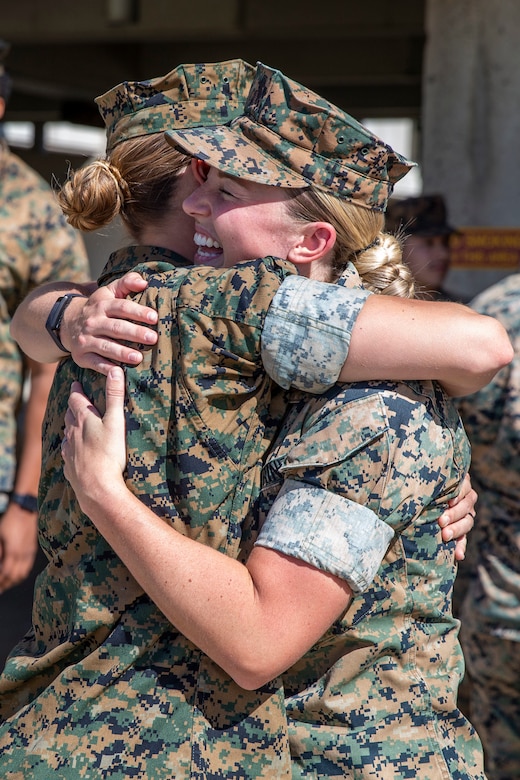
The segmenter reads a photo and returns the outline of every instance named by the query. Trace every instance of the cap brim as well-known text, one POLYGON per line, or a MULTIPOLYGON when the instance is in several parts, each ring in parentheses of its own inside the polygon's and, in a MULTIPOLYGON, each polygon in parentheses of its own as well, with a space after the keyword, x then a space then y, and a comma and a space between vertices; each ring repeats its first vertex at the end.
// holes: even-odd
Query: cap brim
POLYGON ((250 141, 232 127, 221 125, 216 126, 191 128, 183 130, 171 130, 164 132, 168 143, 182 152, 205 162, 228 175, 268 185, 291 188, 309 187, 311 182, 279 163, 261 149, 257 142, 250 141))

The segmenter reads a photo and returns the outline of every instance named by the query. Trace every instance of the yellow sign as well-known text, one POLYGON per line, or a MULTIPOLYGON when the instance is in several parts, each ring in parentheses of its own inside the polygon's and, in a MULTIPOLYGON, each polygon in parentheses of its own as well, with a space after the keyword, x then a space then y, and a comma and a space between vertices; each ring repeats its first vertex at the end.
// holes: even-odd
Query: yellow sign
POLYGON ((453 268, 472 269, 512 269, 516 270, 520 269, 520 228, 499 228, 465 227, 457 230, 450 238, 450 253, 453 268))

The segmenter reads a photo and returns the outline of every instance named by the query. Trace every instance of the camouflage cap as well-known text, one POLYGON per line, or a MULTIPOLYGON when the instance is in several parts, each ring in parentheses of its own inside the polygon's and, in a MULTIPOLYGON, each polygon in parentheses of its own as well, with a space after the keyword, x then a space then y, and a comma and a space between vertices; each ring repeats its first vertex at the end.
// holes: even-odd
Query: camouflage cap
POLYGON ((119 143, 130 138, 162 132, 170 128, 225 123, 242 113, 255 71, 253 66, 241 59, 214 63, 181 64, 165 76, 138 82, 122 82, 95 100, 107 129, 107 152, 119 143))
POLYGON ((230 175, 274 186, 299 188, 312 186, 371 209, 383 211, 394 185, 415 164, 405 159, 348 114, 300 84, 286 77, 280 72, 259 63, 243 113, 224 127, 184 129, 176 128, 165 133, 169 142, 184 152, 203 160, 230 175))
POLYGON ((394 199, 389 202, 386 214, 385 230, 395 233, 400 229, 408 234, 423 236, 448 235, 457 231, 448 223, 446 205, 443 196, 435 194, 436 195, 426 195, 401 199, 394 199))

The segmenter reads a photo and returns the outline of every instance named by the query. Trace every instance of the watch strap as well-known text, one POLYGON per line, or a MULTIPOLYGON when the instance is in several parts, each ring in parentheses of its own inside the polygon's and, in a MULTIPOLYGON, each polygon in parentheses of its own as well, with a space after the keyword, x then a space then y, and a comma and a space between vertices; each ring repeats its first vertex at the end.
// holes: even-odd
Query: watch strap
POLYGON ((18 505, 25 510, 29 512, 33 513, 37 512, 38 504, 37 497, 33 495, 27 494, 13 493, 10 497, 10 501, 18 505))
POLYGON ((60 337, 60 329, 63 319, 64 313, 73 298, 78 297, 87 297, 79 293, 67 293, 56 300, 47 318, 45 326, 47 331, 60 350, 67 354, 70 352, 63 344, 60 337))

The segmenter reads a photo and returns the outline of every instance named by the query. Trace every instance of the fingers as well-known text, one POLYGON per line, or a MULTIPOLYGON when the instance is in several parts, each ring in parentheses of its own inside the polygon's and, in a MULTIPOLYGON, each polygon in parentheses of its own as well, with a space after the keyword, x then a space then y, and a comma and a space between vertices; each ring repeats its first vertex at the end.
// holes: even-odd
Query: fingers
POLYGON ((73 426, 83 411, 93 412, 96 416, 101 417, 98 411, 83 391, 82 385, 79 382, 75 381, 71 385, 68 406, 65 416, 65 427, 69 428, 73 426))
POLYGON ((144 343, 151 343, 150 333, 155 333, 150 328, 137 323, 145 323, 148 327, 157 324, 158 315, 155 309, 142 305, 133 300, 113 298, 96 298, 92 296, 86 309, 93 323, 93 327, 100 328, 102 324, 107 334, 126 335, 136 332, 138 339, 144 343), (107 318, 115 321, 111 323, 102 321, 107 318), (95 317, 101 318, 101 323, 95 321, 95 317))
POLYGON ((0 572, 0 593, 13 587, 25 580, 31 571, 34 561, 35 555, 27 553, 19 557, 8 556, 2 564, 0 572))
POLYGON ((148 282, 144 279, 136 272, 129 272, 122 277, 115 280, 91 296, 91 301, 95 301, 109 297, 110 292, 113 296, 111 310, 113 312, 111 316, 117 316, 118 311, 122 312, 124 318, 128 317, 137 322, 142 322, 153 324, 157 323, 157 313, 154 309, 142 305, 129 299, 125 300, 127 295, 134 292, 139 292, 143 290, 148 286, 148 282), (118 308, 122 304, 122 308, 118 308))
POLYGON ((106 403, 105 420, 110 424, 112 419, 117 422, 121 422, 124 418, 125 383, 123 370, 119 367, 112 367, 107 375, 106 386, 106 403))
POLYGON ((15 505, 11 504, 3 515, 0 530, 0 593, 20 583, 29 575, 34 562, 37 550, 37 542, 36 519, 15 505))
POLYGON ((470 478, 469 474, 466 474, 460 486, 460 490, 457 496, 453 499, 448 502, 450 507, 454 507, 463 500, 467 500, 474 505, 478 499, 478 495, 472 487, 470 478))
POLYGON ((463 537, 457 540, 455 547, 455 560, 460 561, 464 561, 465 557, 467 545, 467 537, 464 535, 463 537))
POLYGON ((96 372, 106 376, 114 365, 122 363, 131 366, 136 366, 143 360, 143 354, 136 350, 117 344, 117 342, 106 342, 106 347, 103 347, 104 352, 104 356, 94 352, 88 352, 79 356, 72 354, 73 358, 77 364, 84 368, 92 369, 96 372))
POLYGON ((128 272, 128 273, 108 284, 107 288, 113 292, 116 298, 124 298, 129 294, 133 292, 139 292, 145 289, 148 283, 142 276, 136 272, 128 272))
POLYGON ((137 365, 142 361, 143 355, 138 346, 153 346, 157 340, 157 331, 152 327, 139 324, 138 319, 153 325, 157 320, 157 311, 127 300, 110 299, 92 303, 92 298, 84 310, 85 317, 79 327, 76 337, 71 339, 71 355, 78 365, 95 370, 106 375, 111 365, 118 363, 137 365))
POLYGON ((145 288, 148 284, 139 274, 132 272, 119 279, 98 289, 83 303, 81 310, 76 317, 66 320, 64 324, 67 340, 73 360, 82 367, 89 368, 106 375, 113 364, 122 363, 133 365, 139 364, 143 357, 140 346, 153 346, 157 340, 156 326, 158 319, 157 311, 132 300, 119 297, 145 288))

